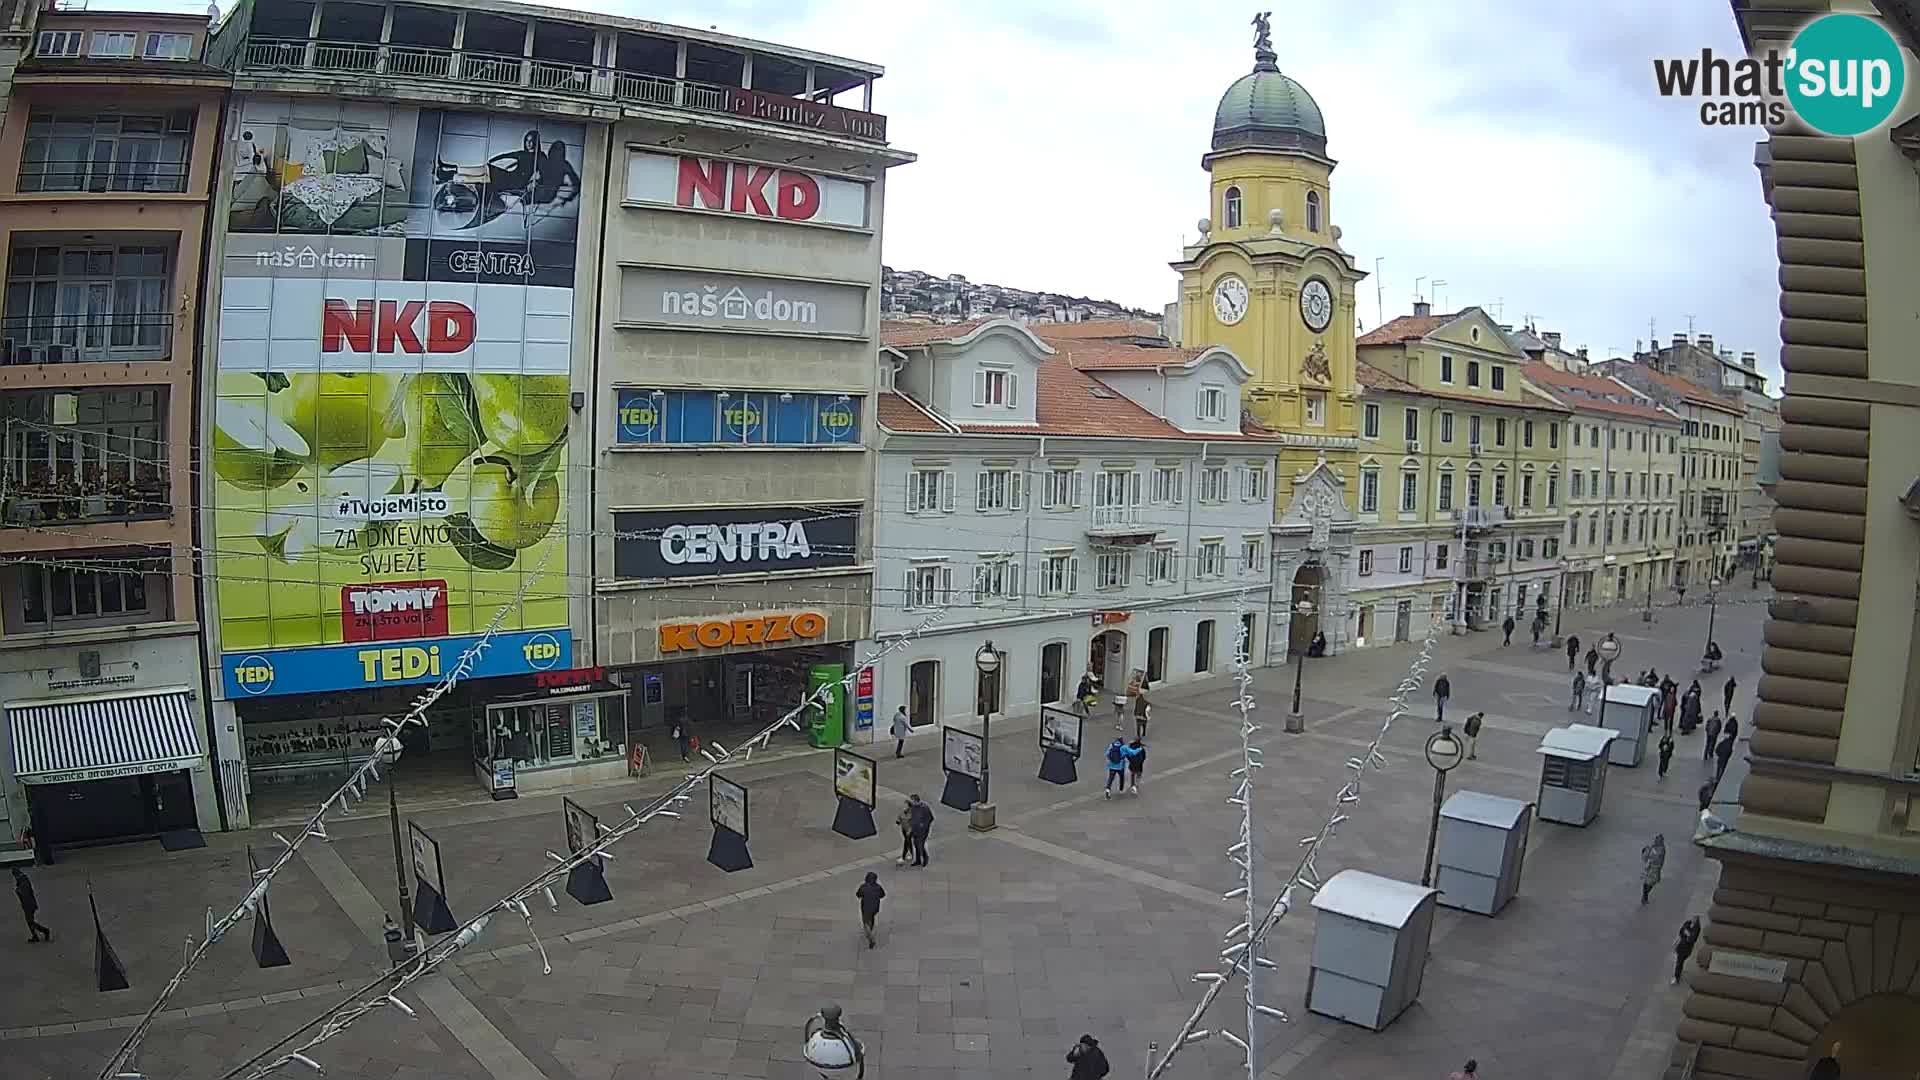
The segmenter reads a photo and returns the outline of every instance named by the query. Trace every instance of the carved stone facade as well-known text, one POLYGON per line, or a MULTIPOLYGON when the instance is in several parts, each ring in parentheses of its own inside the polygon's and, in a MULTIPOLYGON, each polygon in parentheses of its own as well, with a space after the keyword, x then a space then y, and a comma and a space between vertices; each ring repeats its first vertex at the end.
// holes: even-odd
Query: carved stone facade
POLYGON ((1328 655, 1338 654, 1347 646, 1347 590, 1357 521, 1344 482, 1323 456, 1309 469, 1293 478, 1291 498, 1273 526, 1274 575, 1274 601, 1268 638, 1268 662, 1279 663, 1291 654, 1294 634, 1326 633, 1328 655), (1315 615, 1301 618, 1292 608, 1302 598, 1315 604, 1315 615), (1312 581, 1314 567, 1319 569, 1319 581, 1312 581))

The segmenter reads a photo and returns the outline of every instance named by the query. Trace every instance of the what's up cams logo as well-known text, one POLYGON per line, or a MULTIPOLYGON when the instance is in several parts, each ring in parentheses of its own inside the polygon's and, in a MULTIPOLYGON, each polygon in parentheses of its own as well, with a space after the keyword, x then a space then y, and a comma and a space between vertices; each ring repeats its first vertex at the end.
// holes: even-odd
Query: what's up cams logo
POLYGON ((1778 126, 1786 123, 1789 108, 1808 127, 1831 136, 1853 136, 1872 131, 1890 120, 1907 87, 1904 50, 1880 21, 1855 14, 1831 14, 1811 21, 1797 33, 1788 49, 1729 60, 1704 49, 1698 58, 1653 60, 1656 86, 1662 97, 1700 98, 1700 121, 1707 126, 1778 126))

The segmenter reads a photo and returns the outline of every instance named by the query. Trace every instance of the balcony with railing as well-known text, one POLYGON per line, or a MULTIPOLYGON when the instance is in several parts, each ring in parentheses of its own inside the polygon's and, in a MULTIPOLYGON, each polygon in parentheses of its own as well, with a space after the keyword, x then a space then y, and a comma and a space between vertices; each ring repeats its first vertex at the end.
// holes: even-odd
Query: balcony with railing
POLYGON ((87 244, 62 243, 65 234, 15 233, 6 271, 4 307, 0 307, 0 366, 114 362, 167 361, 175 342, 171 269, 173 237, 165 234, 129 233, 114 237, 90 237, 87 244))
POLYGON ((167 360, 173 343, 174 315, 163 312, 144 314, 104 314, 8 315, 0 319, 0 366, 72 363, 146 361, 167 360))
POLYGON ((164 414, 167 393, 158 387, 108 390, 11 392, 0 399, 0 528, 46 527, 63 522, 80 524, 164 519, 172 513, 164 414))
POLYGON ((287 0, 273 7, 257 6, 248 18, 223 29, 208 59, 246 75, 266 78, 278 73, 308 73, 443 83, 466 88, 511 88, 570 98, 728 115, 877 143, 886 142, 886 117, 870 112, 873 73, 820 60, 598 26, 414 4, 326 0, 317 17, 309 0, 287 0))
POLYGON ((1160 533, 1160 526, 1146 520, 1145 507, 1131 503, 1118 503, 1106 505, 1095 505, 1087 531, 1090 541, 1096 544, 1112 546, 1137 546, 1151 543, 1160 533))
POLYGON ((17 181, 17 190, 24 193, 64 193, 181 194, 187 190, 188 166, 182 162, 88 160, 80 159, 36 160, 30 158, 23 161, 17 181))

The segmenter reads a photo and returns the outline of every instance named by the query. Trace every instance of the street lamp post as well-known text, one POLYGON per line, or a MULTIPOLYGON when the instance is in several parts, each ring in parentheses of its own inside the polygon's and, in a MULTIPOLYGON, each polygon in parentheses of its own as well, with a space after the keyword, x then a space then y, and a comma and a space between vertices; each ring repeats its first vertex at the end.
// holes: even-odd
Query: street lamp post
POLYGON ((834 1076, 847 1075, 859 1080, 865 1075, 864 1047, 841 1023, 842 1010, 835 1004, 827 1003, 804 1025, 803 1060, 818 1071, 823 1080, 832 1080, 834 1076))
POLYGON ((1655 578, 1654 569, 1654 559, 1657 554, 1657 548, 1649 546, 1647 553, 1649 558, 1646 564, 1647 578, 1646 603, 1642 621, 1651 624, 1653 620, 1653 609, 1655 578))
POLYGON ((1570 558, 1563 556, 1557 561, 1560 573, 1559 602, 1555 610, 1555 616, 1552 646, 1557 650, 1565 644, 1562 635, 1562 615, 1568 603, 1567 580, 1570 567, 1570 558))
MULTIPOLYGON (((1295 675, 1290 712, 1285 721, 1285 731, 1292 733, 1304 733, 1304 718, 1302 710, 1302 676, 1309 646, 1293 640, 1294 636, 1290 631, 1289 642, 1292 649, 1295 675)), ((1302 599, 1295 604, 1294 610, 1301 619, 1310 618, 1317 609, 1312 601, 1302 599)))
POLYGON ((979 679, 979 704, 981 724, 981 771, 978 800, 971 809, 969 827, 975 831, 990 831, 996 827, 996 812, 990 797, 990 741, 989 722, 994 699, 998 697, 998 686, 989 682, 997 676, 1002 659, 990 640, 986 640, 974 657, 979 679))
POLYGON ((1453 733, 1450 725, 1443 725, 1441 730, 1428 739, 1425 748, 1425 755, 1435 774, 1429 833, 1422 875, 1422 887, 1431 887, 1439 821, 1443 803, 1447 774, 1461 763, 1465 753, 1463 745, 1453 733))
POLYGON ((1715 622, 1717 617, 1717 593, 1723 582, 1719 577, 1714 577, 1709 580, 1709 591, 1708 596, 1710 604, 1710 612, 1709 625, 1707 633, 1707 641, 1710 646, 1714 639, 1715 622))
POLYGON ((1607 703, 1607 691, 1612 664, 1621 654, 1622 648, 1618 640, 1610 633, 1598 644, 1597 649, 1602 660, 1602 665, 1599 692, 1600 700, 1598 715, 1599 726, 1605 727, 1605 715, 1607 703))
POLYGON ((403 752, 403 747, 397 735, 389 733, 380 742, 379 751, 387 769, 387 787, 389 807, 389 820, 402 926, 407 949, 412 950, 415 940, 415 924, 406 869, 396 791, 396 766, 403 752))

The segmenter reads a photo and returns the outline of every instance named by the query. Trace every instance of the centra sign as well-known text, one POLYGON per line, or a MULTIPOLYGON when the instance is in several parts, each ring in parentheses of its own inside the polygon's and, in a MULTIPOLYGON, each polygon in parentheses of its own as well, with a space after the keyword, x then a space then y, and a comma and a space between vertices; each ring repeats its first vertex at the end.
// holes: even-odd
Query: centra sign
POLYGON ((827 629, 827 616, 816 612, 799 612, 711 621, 662 624, 659 628, 659 651, 663 654, 719 649, 731 647, 798 643, 823 638, 827 629))

